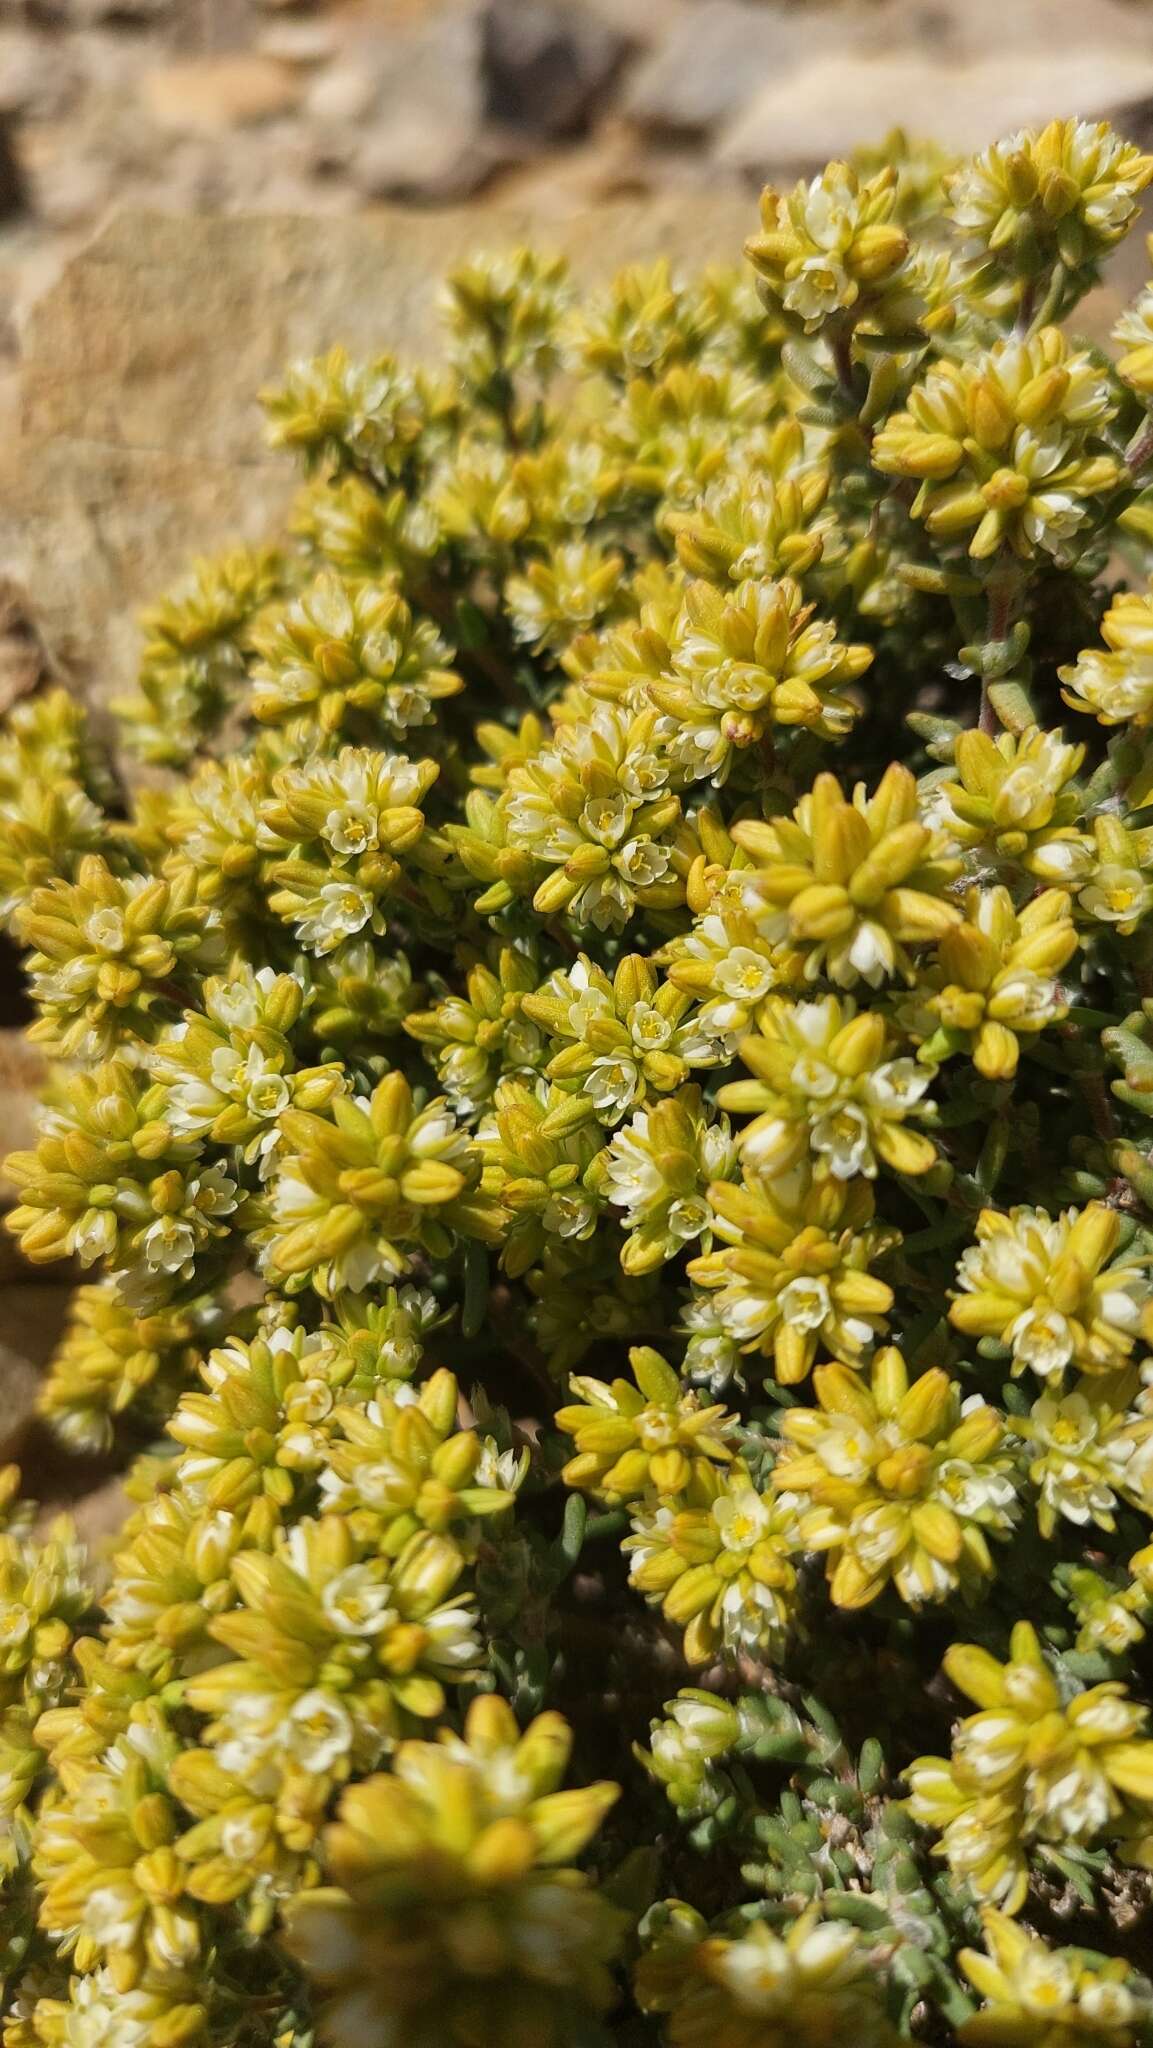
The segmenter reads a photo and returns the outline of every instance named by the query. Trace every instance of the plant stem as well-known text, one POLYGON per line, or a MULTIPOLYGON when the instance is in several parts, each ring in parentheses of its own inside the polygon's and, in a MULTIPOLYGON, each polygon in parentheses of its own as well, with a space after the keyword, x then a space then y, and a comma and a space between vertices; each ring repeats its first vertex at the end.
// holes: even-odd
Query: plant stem
MULTIPOLYGON (((1018 591, 1018 579, 1012 570, 1003 570, 991 576, 987 588, 987 638, 990 642, 1006 640, 1011 625, 1014 602, 1018 591)), ((999 731, 1000 722, 989 695, 989 677, 983 673, 981 679, 980 707, 978 725, 982 733, 993 736, 999 731)))

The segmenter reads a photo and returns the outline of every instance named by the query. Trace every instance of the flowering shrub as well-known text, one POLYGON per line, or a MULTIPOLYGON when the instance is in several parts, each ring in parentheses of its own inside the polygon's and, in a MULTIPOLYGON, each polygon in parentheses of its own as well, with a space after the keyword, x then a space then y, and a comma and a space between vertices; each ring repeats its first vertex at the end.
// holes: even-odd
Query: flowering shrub
POLYGON ((682 281, 662 262, 582 298, 561 263, 520 252, 450 278, 443 368, 329 357, 296 365, 266 401, 272 436, 309 474, 284 542, 206 563, 150 613, 116 767, 62 692, 19 704, 0 743, 0 903, 21 947, 51 1076, 37 1146, 8 1160, 24 1254, 85 1269, 41 1409, 68 1444, 121 1457, 132 1508, 111 1560, 87 1561, 67 1524, 40 1527, 11 1472, 0 1490, 0 1975, 5 2048, 642 2048, 815 2048, 832 2040, 1125 2048, 1153 2029, 1153 1429, 1153 284, 1101 350, 1074 323, 1103 256, 1133 223, 1153 163, 1103 127, 1065 121, 956 165, 903 144, 764 201, 746 266, 682 281))

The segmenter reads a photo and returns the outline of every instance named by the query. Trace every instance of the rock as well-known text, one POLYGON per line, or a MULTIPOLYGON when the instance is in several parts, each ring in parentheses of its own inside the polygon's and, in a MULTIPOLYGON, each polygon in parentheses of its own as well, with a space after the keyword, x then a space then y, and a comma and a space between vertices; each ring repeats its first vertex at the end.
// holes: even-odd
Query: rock
POLYGON ((1037 55, 1072 48, 1150 50, 1148 10, 1124 0, 1014 0, 1010 9, 1000 0, 888 0, 885 6, 867 8, 850 20, 855 40, 861 48, 891 49, 917 46, 933 52, 974 59, 995 53, 999 61, 1031 64, 1037 55))
POLYGON ((471 198, 483 190, 497 170, 509 161, 507 152, 494 138, 478 135, 461 142, 451 137, 451 132, 432 127, 415 111, 398 117, 381 132, 368 138, 356 151, 348 169, 358 190, 367 200, 395 200, 427 205, 449 205, 471 198))
POLYGON ((27 186, 11 124, 7 118, 0 116, 0 219, 11 218, 25 211, 28 203, 27 186))
POLYGON ((371 114, 381 89, 387 62, 386 52, 379 49, 376 66, 367 60, 363 48, 358 52, 349 53, 324 71, 309 88, 304 110, 308 122, 322 130, 337 133, 365 120, 371 114))
MULTIPOLYGON (((2 1174, 3 1160, 9 1152, 34 1147, 37 1135, 39 1101, 47 1070, 42 1055, 27 1042, 19 1025, 6 1023, 0 1029, 0 1211, 13 1207, 19 1197, 15 1185, 2 1174)), ((19 954, 7 938, 0 946, 0 1012, 27 1016, 27 1001, 23 988, 19 954)), ((7 1284, 14 1276, 26 1279, 35 1270, 25 1261, 16 1242, 0 1223, 0 1282, 7 1284)), ((0 1319, 0 1336, 5 1325, 0 1319)))
POLYGON ((489 0, 483 16, 481 61, 487 117, 501 124, 536 136, 561 139, 583 133, 596 104, 605 93, 629 50, 629 38, 572 0, 489 0))
POLYGON ((73 1521, 78 1536, 97 1560, 105 1556, 127 1517, 137 1504, 131 1501, 120 1479, 112 1478, 75 1498, 58 1505, 50 1504, 46 1515, 40 1516, 41 1524, 47 1519, 47 1514, 66 1512, 73 1521))
POLYGON ((280 62, 305 68, 311 68, 328 62, 339 50, 339 40, 333 23, 324 20, 287 17, 274 19, 263 31, 259 42, 262 52, 280 62))
POLYGON ((140 97, 143 110, 158 125, 177 132, 215 131, 269 121, 290 112, 300 99, 301 87, 293 68, 269 56, 254 52, 186 60, 148 71, 141 82, 140 97))
POLYGON ((651 136, 701 137, 736 114, 762 85, 781 76, 812 49, 815 25, 794 11, 750 0, 702 0, 674 18, 665 35, 632 75, 623 102, 624 115, 651 136))
MULTIPOLYGON (((0 1025, 0 1124, 5 1152, 27 1148, 35 1143, 38 1102, 47 1071, 43 1055, 23 1037, 22 1030, 0 1025)), ((0 1177, 0 1198, 11 1199, 11 1185, 0 1177)))
POLYGON ((724 133, 715 152, 718 164, 750 176, 786 175, 816 168, 859 144, 878 143, 894 125, 929 128, 936 140, 960 153, 977 149, 1020 126, 1042 123, 1054 115, 1114 116, 1124 130, 1124 108, 1153 95, 1153 42, 1146 55, 1094 46, 1034 50, 1027 63, 1012 63, 1003 53, 954 62, 909 50, 865 57, 838 54, 820 55, 783 80, 768 82, 724 133), (918 123, 918 109, 932 112, 918 123))
MULTIPOLYGON (((28 595, 8 578, 0 574, 0 718, 20 699, 54 678, 54 668, 37 626, 28 595)), ((0 1029, 0 1101, 2 1105, 6 1065, 11 1068, 11 1059, 6 1063, 3 1035, 0 1029)), ((6 1131, 0 1109, 0 1129, 9 1144, 13 1142, 6 1131)))
POLYGON ((514 209, 445 211, 435 222, 391 210, 345 219, 184 219, 122 215, 71 263, 27 319, 19 432, 0 440, 0 566, 37 596, 38 624, 52 653, 65 649, 99 680, 101 702, 125 689, 136 659, 135 611, 181 571, 190 555, 263 535, 280 519, 298 481, 291 462, 267 452, 254 395, 292 359, 344 342, 354 354, 388 347, 426 358, 439 346, 436 306, 443 271, 481 251, 531 239, 570 252, 581 278, 604 277, 621 264, 670 253, 692 268, 737 252, 751 222, 748 196, 672 192, 650 202, 606 205, 590 234, 587 206, 579 198, 547 218, 514 209))
POLYGON ((58 1342, 65 1323, 70 1292, 67 1286, 34 1283, 11 1286, 5 1290, 3 1334, 0 1338, 0 1463, 6 1462, 19 1452, 21 1441, 33 1420, 35 1403, 43 1371, 58 1342))
POLYGON ((146 26, 161 18, 170 11, 170 0, 70 0, 70 15, 72 24, 78 26, 112 25, 116 27, 131 26, 146 26))
POLYGON ((62 112, 75 91, 78 81, 77 68, 56 41, 22 29, 0 29, 0 115, 42 119, 52 117, 62 112))
POLYGON ((475 192, 488 174, 494 157, 484 144, 480 57, 480 21, 475 0, 446 0, 421 17, 386 32, 368 29, 346 41, 342 57, 318 77, 308 93, 307 112, 317 131, 313 157, 320 168, 343 170, 368 199, 404 198, 445 203, 475 192))

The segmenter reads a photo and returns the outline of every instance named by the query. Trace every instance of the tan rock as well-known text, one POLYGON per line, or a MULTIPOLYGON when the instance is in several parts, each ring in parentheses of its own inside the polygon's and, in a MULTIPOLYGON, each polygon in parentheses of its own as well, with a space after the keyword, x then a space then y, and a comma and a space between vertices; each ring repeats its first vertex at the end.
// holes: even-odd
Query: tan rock
MULTIPOLYGON (((9 1151, 30 1147, 35 1142, 37 1108, 46 1073, 46 1063, 38 1048, 29 1044, 22 1031, 14 1028, 0 1028, 0 1158, 9 1151)), ((12 1185, 0 1176, 0 1204, 7 1205, 13 1198, 12 1185)))
POLYGON ((266 54, 253 52, 194 58, 156 68, 144 75, 140 87, 141 109, 157 124, 177 132, 213 131, 263 122, 291 112, 300 97, 301 85, 294 67, 266 54))
POLYGON ((1124 130, 1124 110, 1153 96, 1153 38, 1145 53, 1098 43, 1033 49, 1027 62, 1010 62, 1003 53, 961 59, 909 49, 867 56, 839 53, 822 54, 784 77, 768 82, 721 136, 715 158, 721 165, 757 176, 812 170, 859 144, 877 143, 896 125, 932 134, 940 143, 959 152, 975 150, 1018 127, 1072 114, 1094 117, 1120 110, 1118 125, 1124 130))
POLYGON ((460 210, 419 216, 388 210, 345 220, 119 218, 70 265, 27 319, 21 432, 0 448, 0 565, 37 596, 39 626, 52 650, 69 643, 109 696, 123 688, 137 655, 133 612, 181 570, 189 555, 262 534, 280 517, 297 480, 291 463, 266 451, 255 393, 296 356, 313 354, 341 340, 354 352, 390 347, 424 356, 437 347, 436 299, 444 270, 477 253, 527 239, 569 251, 582 278, 604 277, 622 263, 668 251, 693 268, 737 253, 753 218, 747 195, 673 193, 652 201, 606 205, 593 233, 579 195, 543 217, 526 209, 460 210))
POLYGON ((74 1499, 60 1504, 74 1522, 78 1536, 97 1560, 104 1557, 118 1535, 127 1516, 134 1506, 119 1480, 113 1478, 74 1499))
POLYGON ((0 1463, 6 1462, 19 1452, 21 1441, 33 1421, 37 1394, 46 1365, 60 1339, 67 1313, 69 1289, 61 1285, 23 1284, 4 1288, 0 1343, 0 1463))

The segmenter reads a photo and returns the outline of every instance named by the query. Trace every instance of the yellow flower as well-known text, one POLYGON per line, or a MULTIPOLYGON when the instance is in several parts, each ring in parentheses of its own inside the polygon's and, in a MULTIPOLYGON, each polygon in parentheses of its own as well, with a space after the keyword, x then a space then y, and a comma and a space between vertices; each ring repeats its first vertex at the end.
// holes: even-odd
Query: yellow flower
POLYGON ((508 1705, 489 1694, 469 1707, 463 1738, 444 1730, 440 1743, 406 1742, 397 1749, 391 1774, 373 1776, 344 1793, 338 1819, 325 1833, 328 1888, 301 1893, 289 1906, 287 1942, 323 1994, 321 2030, 341 2048, 479 2048, 479 2043, 508 2038, 543 2048, 562 2048, 573 2014, 593 2017, 608 2006, 613 1990, 607 1966, 619 1946, 623 1919, 573 1865, 619 1794, 611 1783, 558 1791, 572 1741, 558 1714, 540 1715, 521 1736, 508 1705))
POLYGON ((753 1919, 738 1933, 712 1935, 700 1915, 675 1900, 662 1906, 656 1934, 636 1968, 637 1993, 643 2009, 668 2015, 666 2038, 672 2048, 823 2048, 839 2038, 867 2048, 890 2048, 897 2038, 882 2005, 881 1983, 872 1966, 866 1937, 848 1922, 822 1918, 820 1906, 811 1906, 779 1932, 763 1919, 753 1919))
POLYGON ((630 1581, 677 1626, 684 1629, 684 1655, 691 1664, 706 1664, 720 1654, 732 1663, 743 1656, 763 1660, 780 1653, 791 1623, 797 1576, 793 1559, 800 1551, 795 1502, 757 1491, 746 1468, 738 1462, 723 1472, 696 1467, 694 1493, 703 1493, 708 1505, 648 1503, 634 1514, 631 1534, 621 1546, 631 1559, 630 1581))
POLYGON ((932 1116, 934 1105, 924 1099, 932 1072, 897 1053, 897 1044, 884 1017, 879 1012, 858 1012, 852 1000, 828 996, 807 1001, 768 996, 755 1014, 759 1033, 740 1042, 740 1058, 756 1078, 724 1084, 716 1100, 725 1109, 757 1112, 755 1120, 738 1134, 739 1155, 746 1164, 768 1179, 783 1174, 810 1157, 819 1169, 845 1181, 860 1173, 875 1178, 879 1160, 900 1173, 924 1173, 937 1156, 931 1139, 906 1127, 910 1116, 932 1116))
POLYGON ((499 1240, 501 1211, 478 1191, 480 1157, 441 1100, 417 1110, 407 1080, 396 1072, 386 1075, 368 1100, 337 1096, 324 1115, 292 1108, 280 1114, 285 1147, 272 1182, 268 1256, 270 1267, 287 1278, 310 1275, 317 1290, 329 1296, 344 1288, 359 1292, 377 1279, 393 1280, 408 1269, 415 1246, 443 1254, 455 1229, 493 1243, 499 1240))
POLYGON ((811 184, 799 183, 787 198, 767 186, 761 197, 761 230, 745 246, 770 305, 791 324, 813 334, 838 313, 867 309, 876 317, 890 300, 897 300, 910 239, 894 217, 898 191, 898 173, 889 165, 863 182, 849 164, 834 161, 811 184))
POLYGON ((1101 725, 1112 726, 1129 723, 1141 729, 1153 723, 1153 592, 1118 591, 1104 615, 1100 629, 1107 651, 1093 648, 1082 651, 1075 664, 1059 669, 1064 700, 1074 709, 1096 717, 1101 725))
POLYGON ((936 822, 968 853, 1011 870, 1022 869, 1042 882, 1072 883, 1085 873, 1088 863, 1087 841, 1078 826, 1083 804, 1074 780, 1086 753, 1083 745, 1064 742, 1063 734, 1030 726, 1020 733, 1001 732, 995 739, 973 728, 958 734, 954 754, 955 778, 939 780, 934 791, 936 822))
POLYGON ((1095 1201, 1080 1212, 1072 1208, 1052 1219, 1045 1210, 1018 1206, 1007 1213, 986 1209, 978 1217, 975 1243, 964 1252, 957 1273, 959 1288, 950 1308, 950 1320, 964 1333, 986 1339, 1011 1352, 1015 1377, 1028 1367, 1044 1378, 1059 1378, 1070 1364, 1087 1373, 1109 1373, 1121 1366, 1132 1351, 1150 1291, 1150 1255, 1138 1249, 1119 1253, 1123 1222, 1117 1211, 1095 1201))
POLYGON ((1002 262, 1009 273, 1022 259, 1036 265, 1041 251, 1049 261, 1058 256, 1068 272, 1089 264, 1123 237, 1137 214, 1139 195, 1153 177, 1153 159, 1120 138, 1105 121, 1053 120, 1041 131, 1021 130, 996 143, 944 176, 953 220, 972 237, 977 248, 1002 262))
POLYGON ((1029 1877, 1028 1853, 1033 1844, 1092 1845, 1138 1823, 1153 1822, 1153 1742, 1143 1735, 1148 1710, 1129 1699, 1122 1683, 1108 1682, 1079 1693, 1065 1704, 1031 1623, 1018 1622, 1012 1632, 1009 1661, 1002 1665, 986 1650, 971 1644, 953 1645, 943 1660, 950 1679, 982 1710, 960 1722, 950 1759, 920 1757, 905 1774, 913 1791, 908 1803, 912 1817, 942 1832, 936 1853, 945 1857, 955 1878, 970 1880, 978 1896, 1015 1915, 1024 1903, 1029 1877))
POLYGON ((575 1439, 577 1454, 562 1471, 565 1483, 617 1499, 632 1499, 651 1491, 662 1496, 684 1493, 702 1466, 728 1463, 733 1456, 726 1440, 735 1421, 720 1405, 702 1406, 699 1396, 684 1387, 668 1363, 649 1346, 636 1346, 628 1353, 636 1385, 622 1378, 609 1383, 580 1375, 569 1382, 581 1403, 560 1408, 555 1415, 557 1426, 575 1439))
POLYGON ((959 2027, 959 2039, 969 2048, 1075 2048, 1088 2041, 1098 2041, 1102 2048, 1132 2048, 1153 2011, 1153 1996, 1147 1983, 1133 1974, 1124 1958, 1092 1960, 1076 1948, 1053 1949, 1041 1938, 996 1909, 986 1908, 981 1916, 986 1952, 964 1948, 958 1958, 961 1968, 985 2001, 979 2013, 959 2027))
POLYGON ((911 1384, 900 1351, 888 1346, 875 1356, 869 1386, 843 1365, 819 1366, 812 1377, 817 1409, 787 1408, 779 1425, 787 1446, 772 1475, 775 1488, 799 1498, 801 1540, 804 1548, 827 1552, 831 1597, 836 1605, 856 1609, 876 1599, 890 1580, 911 1606, 946 1598, 961 1585, 972 1591, 994 1569, 985 1532, 1006 1536, 1018 1511, 1012 1458, 1000 1454, 1005 1429, 1001 1414, 983 1402, 962 1403, 959 1386, 940 1367, 929 1370, 911 1384))
POLYGON ((717 1291, 714 1306, 720 1323, 745 1352, 771 1356, 776 1377, 785 1386, 805 1379, 822 1345, 844 1363, 859 1364, 883 1329, 893 1298, 891 1287, 867 1271, 871 1257, 894 1241, 893 1234, 873 1226, 873 1196, 867 1179, 814 1178, 800 1167, 784 1179, 763 1181, 746 1170, 744 1185, 717 1183, 708 1190, 718 1236, 728 1243, 692 1261, 688 1275, 698 1286, 717 1291))
POLYGON ((1115 388, 1087 351, 1074 353, 1061 329, 1049 325, 1030 339, 1009 338, 965 362, 937 361, 910 392, 907 409, 890 414, 874 438, 871 459, 880 472, 920 482, 911 510, 938 542, 965 540, 970 556, 982 561, 1004 546, 1026 561, 1045 553, 1064 564, 1072 560, 1079 531, 1091 517, 1093 497, 1114 490, 1125 473, 1104 437, 1116 410, 1115 388))
POLYGON ((1063 890, 1049 889, 1034 897, 1017 914, 1008 891, 1000 886, 987 890, 972 888, 965 898, 966 921, 943 935, 924 995, 919 990, 910 1008, 924 1004, 922 1059, 942 1059, 960 1050, 967 1052, 981 1075, 994 1080, 1010 1079, 1017 1071, 1022 1041, 1067 1016, 1069 1004, 1057 977, 1077 949, 1078 937, 1071 920, 1069 898, 1063 890))
POLYGON ((873 988, 898 975, 911 983, 914 975, 910 949, 934 941, 960 919, 960 912, 945 899, 945 891, 961 867, 919 812, 916 781, 907 769, 893 763, 870 798, 861 783, 847 800, 834 775, 822 773, 791 815, 768 822, 738 821, 732 836, 756 863, 752 873, 742 878, 744 900, 779 956, 779 981, 810 982, 822 974, 844 989, 862 980, 873 988))

